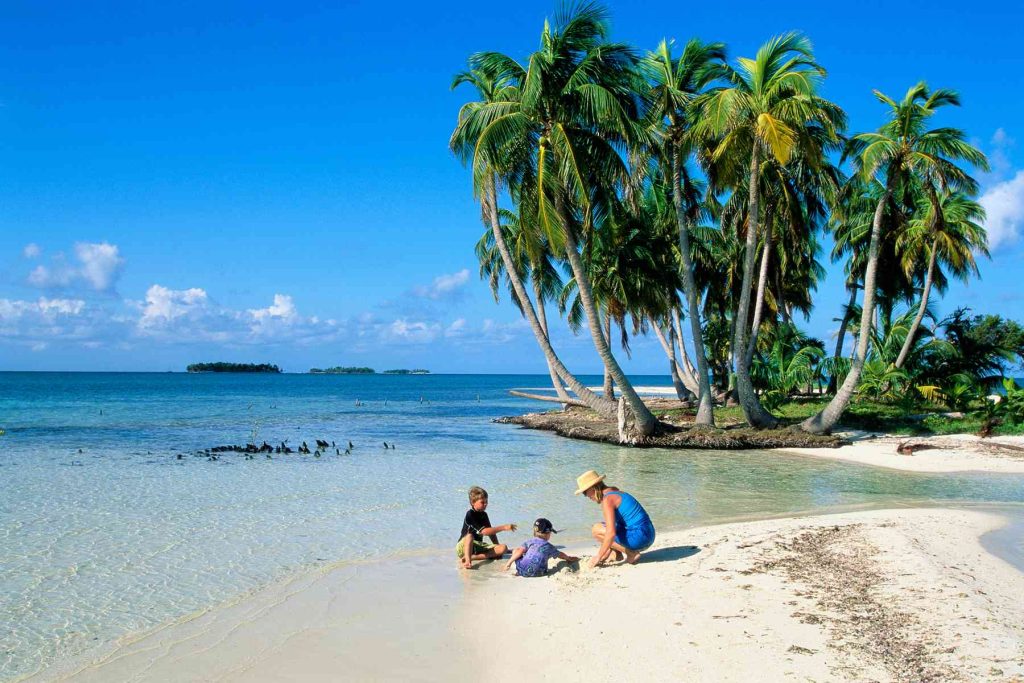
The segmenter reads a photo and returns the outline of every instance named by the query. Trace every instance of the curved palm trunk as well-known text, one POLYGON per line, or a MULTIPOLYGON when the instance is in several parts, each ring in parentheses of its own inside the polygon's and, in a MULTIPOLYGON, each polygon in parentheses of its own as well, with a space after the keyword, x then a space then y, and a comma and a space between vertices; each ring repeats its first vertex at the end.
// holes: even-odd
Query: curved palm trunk
MULTIPOLYGON (((678 150, 673 147, 673 201, 677 218, 682 268, 683 289, 686 297, 697 364, 698 397, 699 401, 695 424, 714 425, 714 416, 707 360, 704 349, 702 331, 700 323, 698 298, 693 273, 693 266, 690 253, 688 221, 686 217, 681 191, 681 168, 678 150)), ((680 347, 685 343, 680 335, 680 347)))
POLYGON ((658 421, 639 397, 612 354, 601 329, 599 315, 593 297, 588 277, 569 223, 560 199, 555 204, 566 236, 566 252, 577 286, 578 294, 581 301, 595 347, 601 359, 615 383, 619 386, 621 394, 633 414, 637 430, 642 437, 653 435, 658 430, 658 421))
MULTIPOLYGON (((537 308, 538 320, 545 337, 550 341, 546 317, 546 313, 542 289, 540 281, 533 277, 534 292, 537 302, 537 308)), ((553 386, 557 396, 565 402, 563 406, 568 404, 570 398, 564 387, 563 383, 556 372, 550 360, 546 359, 553 386)))
MULTIPOLYGON (((842 319, 840 328, 837 335, 837 341, 834 353, 834 359, 838 360, 842 355, 842 351, 845 339, 845 335, 850 321, 850 311, 855 303, 856 297, 856 285, 850 285, 850 298, 842 319)), ((834 374, 829 380, 828 393, 833 394, 836 392, 838 384, 837 378, 834 374)))
POLYGON ((670 363, 670 374, 677 397, 682 401, 689 400, 696 397, 698 388, 694 379, 690 377, 692 384, 686 381, 686 376, 678 362, 675 347, 675 332, 670 324, 669 329, 669 338, 667 339, 657 322, 651 319, 652 328, 670 363))
POLYGON ((746 350, 746 365, 750 367, 756 347, 759 330, 762 319, 766 288, 771 245, 770 227, 768 227, 762 254, 756 299, 754 317, 746 350))
MULTIPOLYGON (((605 367, 603 375, 603 395, 610 400, 615 400, 614 391, 614 383, 607 367, 605 367)), ((606 341, 610 348, 611 342, 611 319, 606 313, 604 323, 605 328, 604 332, 606 341)))
MULTIPOLYGON (((672 328, 679 345, 680 356, 682 360, 679 371, 687 386, 699 387, 697 376, 698 373, 690 359, 684 340, 680 318, 679 309, 672 309, 672 328)), ((699 393, 699 389, 695 390, 692 389, 696 397, 699 393)))
POLYGON ((885 193, 879 201, 874 214, 869 249, 869 256, 865 271, 862 312, 855 354, 850 371, 836 394, 823 410, 801 423, 801 428, 811 433, 820 434, 830 433, 851 400, 864 365, 870 340, 876 293, 876 281, 881 225, 885 206, 892 193, 892 176, 887 181, 885 193))
POLYGON ((785 301, 785 291, 782 284, 781 275, 781 268, 776 267, 774 271, 775 288, 776 292, 777 309, 783 320, 787 324, 792 324, 792 313, 790 309, 790 305, 785 301))
POLYGON ((749 184, 748 217, 748 229, 746 238, 743 279, 740 300, 737 312, 733 350, 734 361, 736 366, 736 386, 740 405, 749 424, 755 428, 772 427, 777 426, 777 420, 761 405, 752 383, 747 360, 747 330, 752 284, 756 258, 757 234, 759 211, 758 201, 759 169, 759 145, 755 142, 752 149, 749 184))
POLYGON ((914 339, 925 314, 933 281, 937 257, 938 238, 935 238, 931 246, 931 251, 926 278, 918 311, 909 329, 895 364, 895 368, 901 368, 905 362, 913 345, 914 339))
POLYGON ((554 350, 538 319, 532 303, 516 270, 515 265, 501 230, 497 210, 497 196, 495 184, 491 179, 486 200, 487 210, 496 244, 503 260, 507 274, 516 294, 523 306, 523 312, 547 360, 559 375, 569 386, 581 402, 605 417, 616 417, 617 408, 614 402, 607 401, 587 389, 563 364, 554 350))

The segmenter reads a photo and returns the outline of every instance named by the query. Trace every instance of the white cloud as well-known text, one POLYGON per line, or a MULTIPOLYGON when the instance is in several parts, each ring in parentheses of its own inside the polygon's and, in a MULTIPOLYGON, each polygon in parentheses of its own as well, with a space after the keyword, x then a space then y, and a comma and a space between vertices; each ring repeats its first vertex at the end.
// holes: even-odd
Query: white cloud
POLYGON ((209 301, 207 294, 202 288, 192 288, 185 290, 173 290, 158 284, 154 284, 147 290, 145 302, 141 307, 143 313, 137 323, 141 331, 150 331, 161 328, 165 328, 176 320, 184 318, 195 318, 203 315, 206 311, 209 301))
POLYGON ((85 307, 85 301, 74 299, 49 299, 41 296, 37 301, 33 302, 18 300, 0 299, 0 321, 12 321, 23 317, 36 315, 53 321, 58 315, 76 316, 80 314, 85 307))
MULTIPOLYGON (((285 320, 292 320, 298 317, 292 297, 287 295, 275 294, 273 304, 264 309, 251 309, 247 312, 257 321, 277 318, 285 320)), ((316 322, 315 316, 311 321, 316 322)))
POLYGON ((1018 171, 1013 178, 996 184, 985 191, 979 200, 986 212, 985 226, 987 231, 990 249, 995 250, 1002 245, 1016 243, 1024 224, 1024 171, 1018 171))
POLYGON ((461 294, 463 287, 469 282, 469 269, 464 269, 455 273, 441 275, 435 278, 430 286, 418 286, 413 289, 413 294, 418 297, 436 300, 457 298, 461 294))
POLYGON ((78 341, 96 336, 98 328, 95 318, 102 315, 91 316, 86 303, 77 299, 53 299, 42 297, 35 301, 0 299, 0 338, 12 342, 26 344, 35 351, 45 348, 46 343, 51 340, 78 341))
POLYGON ((252 335, 266 337, 288 333, 294 329, 298 332, 304 333, 322 326, 316 315, 306 320, 300 316, 297 311, 291 295, 275 294, 271 305, 265 308, 247 310, 251 320, 249 328, 252 335))
MULTIPOLYGON (((69 264, 63 255, 58 254, 49 266, 39 265, 28 275, 28 283, 33 286, 49 289, 83 285, 99 292, 112 291, 122 271, 125 261, 120 255, 118 246, 107 243, 91 243, 79 242, 74 246, 76 264, 69 264)), ((37 245, 27 245, 24 251, 27 258, 33 252, 37 257, 41 252, 37 245)))
POLYGON ((438 322, 415 321, 410 322, 406 318, 395 320, 383 329, 382 336, 386 341, 417 344, 428 343, 436 339, 441 331, 441 326, 438 322))
POLYGON ((444 336, 449 338, 461 336, 465 331, 466 325, 466 320, 463 318, 459 318, 454 321, 445 329, 444 336))
POLYGON ((33 243, 29 243, 24 247, 23 252, 23 257, 30 259, 36 258, 40 256, 42 252, 41 248, 37 244, 33 243))
POLYGON ((84 243, 79 243, 75 245, 76 256, 81 263, 81 276, 97 291, 106 291, 112 288, 123 267, 124 259, 120 256, 118 247, 105 242, 96 244, 84 243))

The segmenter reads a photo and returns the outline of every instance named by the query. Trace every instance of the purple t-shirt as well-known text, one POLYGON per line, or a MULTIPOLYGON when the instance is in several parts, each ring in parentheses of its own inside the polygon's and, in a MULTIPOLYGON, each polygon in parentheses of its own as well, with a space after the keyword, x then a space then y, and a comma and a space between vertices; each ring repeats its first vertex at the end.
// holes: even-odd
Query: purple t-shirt
POLYGON ((548 541, 535 537, 523 543, 521 547, 525 550, 524 555, 516 561, 517 575, 527 577, 543 576, 547 571, 548 560, 557 557, 560 551, 548 541))

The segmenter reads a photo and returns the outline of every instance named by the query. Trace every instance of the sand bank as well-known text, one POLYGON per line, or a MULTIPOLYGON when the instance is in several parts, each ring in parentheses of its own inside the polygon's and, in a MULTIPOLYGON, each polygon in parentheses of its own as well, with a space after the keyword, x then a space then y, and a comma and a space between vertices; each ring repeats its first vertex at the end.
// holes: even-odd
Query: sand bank
POLYGON ((472 600, 488 603, 494 619, 478 624, 476 650, 496 652, 495 660, 511 664, 497 672, 497 680, 612 680, 691 680, 730 681, 773 680, 1018 680, 1024 674, 1023 573, 984 551, 978 538, 1003 523, 999 517, 975 511, 904 510, 866 512, 708 527, 663 536, 640 565, 567 571, 543 580, 510 579, 475 591, 472 600))
POLYGON ((873 435, 861 432, 851 432, 838 434, 852 443, 838 448, 793 448, 777 449, 784 452, 811 457, 840 460, 907 471, 937 473, 964 472, 1024 473, 1024 437, 1017 436, 981 438, 974 435, 963 434, 912 440, 916 442, 931 442, 937 447, 907 455, 897 454, 897 447, 911 438, 904 436, 873 435), (998 445, 1005 445, 1017 450, 999 450, 998 445))
MULTIPOLYGON (((447 553, 398 558, 392 564, 350 565, 302 576, 236 603, 121 644, 110 653, 40 676, 40 680, 224 681, 445 680, 786 680, 1011 680, 1024 674, 1024 574, 984 550, 978 538, 1004 523, 1000 516, 979 511, 906 509, 730 524, 662 534, 640 565, 590 569, 563 566, 550 578, 524 579, 503 574, 495 563, 459 573, 447 553)), ((571 545, 567 550, 586 555, 590 546, 571 545)))

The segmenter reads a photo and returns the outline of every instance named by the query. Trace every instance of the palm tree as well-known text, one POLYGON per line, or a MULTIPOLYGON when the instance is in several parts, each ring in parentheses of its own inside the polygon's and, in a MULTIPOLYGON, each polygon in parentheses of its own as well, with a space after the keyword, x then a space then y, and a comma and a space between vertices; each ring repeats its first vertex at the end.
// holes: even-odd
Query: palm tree
POLYGON ((519 107, 520 91, 514 80, 502 71, 482 65, 480 60, 471 60, 471 69, 456 76, 451 87, 466 83, 475 85, 481 99, 467 103, 460 111, 457 125, 450 141, 450 147, 463 162, 472 164, 474 191, 482 206, 485 223, 489 223, 509 281, 531 328, 547 360, 583 404, 606 417, 616 417, 617 410, 614 403, 593 393, 570 372, 558 357, 537 315, 517 269, 515 260, 504 238, 499 219, 498 196, 499 182, 503 179, 506 188, 515 185, 528 167, 527 159, 513 147, 496 143, 492 131, 499 129, 519 107))
POLYGON ((883 219, 887 203, 900 191, 907 192, 915 182, 960 191, 975 192, 977 182, 955 163, 960 160, 987 170, 988 165, 984 155, 966 141, 962 131, 950 128, 926 129, 927 120, 942 106, 959 104, 959 97, 955 91, 940 89, 930 92, 925 83, 921 82, 910 88, 902 100, 897 102, 877 91, 875 96, 890 109, 890 120, 875 133, 860 133, 850 140, 848 154, 853 156, 856 170, 866 183, 873 182, 884 188, 875 208, 863 282, 864 293, 858 342, 853 363, 842 385, 824 409, 801 424, 803 429, 812 433, 829 433, 848 406, 866 360, 876 296, 876 276, 883 219))
MULTIPOLYGON (((545 308, 545 302, 554 298, 562 286, 561 276, 541 235, 535 231, 524 229, 521 223, 521 217, 505 210, 499 212, 503 222, 501 229, 515 261, 518 277, 522 280, 529 280, 532 285, 538 319, 545 336, 550 340, 545 308)), ((480 265, 480 277, 488 281, 496 302, 500 300, 500 283, 503 277, 508 280, 503 258, 495 242, 493 231, 489 229, 480 237, 475 249, 480 265)), ((570 402, 570 398, 552 363, 548 362, 548 369, 556 395, 566 403, 570 402)), ((509 280, 509 288, 512 300, 522 315, 526 317, 524 304, 520 302, 509 280)))
POLYGON ((769 153, 781 164, 786 164, 796 148, 814 140, 807 132, 810 128, 821 128, 833 139, 845 123, 845 116, 839 108, 816 94, 818 82, 825 76, 825 70, 814 61, 810 41, 796 33, 789 33, 773 39, 760 48, 754 59, 741 58, 737 69, 728 69, 729 86, 708 94, 701 103, 701 119, 698 126, 717 138, 711 154, 711 160, 725 167, 722 176, 734 178, 732 185, 739 190, 745 181, 748 194, 743 276, 734 324, 733 356, 736 369, 736 383, 740 403, 748 422, 755 427, 775 426, 778 421, 761 406, 751 381, 746 355, 751 294, 761 216, 759 189, 764 154, 769 153), (747 161, 747 173, 742 172, 743 160, 747 161))
POLYGON ((926 270, 919 308, 895 363, 895 367, 902 368, 913 345, 916 334, 926 311, 937 268, 941 270, 943 266, 959 279, 966 282, 971 274, 978 277, 979 273, 974 252, 989 256, 986 231, 979 223, 986 217, 983 207, 962 193, 944 193, 938 198, 937 207, 931 197, 922 200, 919 209, 919 218, 911 221, 909 229, 898 240, 903 248, 905 272, 910 275, 921 256, 927 255, 928 265, 926 270))
POLYGON ((528 166, 520 174, 535 183, 538 222, 552 244, 564 248, 595 348, 631 411, 639 439, 657 432, 658 421, 638 396, 613 355, 603 330, 581 249, 587 247, 596 216, 607 209, 607 201, 629 183, 629 170, 619 150, 637 142, 642 132, 638 122, 640 115, 635 54, 628 46, 607 41, 606 11, 597 5, 587 4, 559 11, 554 28, 545 21, 539 49, 529 56, 526 68, 504 54, 492 52, 476 54, 471 60, 480 68, 518 85, 519 97, 482 132, 480 143, 492 159, 521 154, 528 156, 528 166))
POLYGON ((721 43, 705 43, 693 38, 687 43, 678 59, 673 57, 671 44, 662 39, 656 51, 649 53, 642 64, 651 86, 648 96, 651 103, 650 118, 659 146, 658 154, 665 178, 670 178, 673 204, 678 228, 682 282, 694 343, 698 385, 698 407, 695 424, 715 425, 707 359, 705 354, 699 312, 699 297, 694 278, 694 267, 691 257, 690 230, 700 216, 701 205, 695 186, 686 170, 686 162, 692 152, 691 113, 694 100, 716 80, 724 75, 725 46, 721 43))

